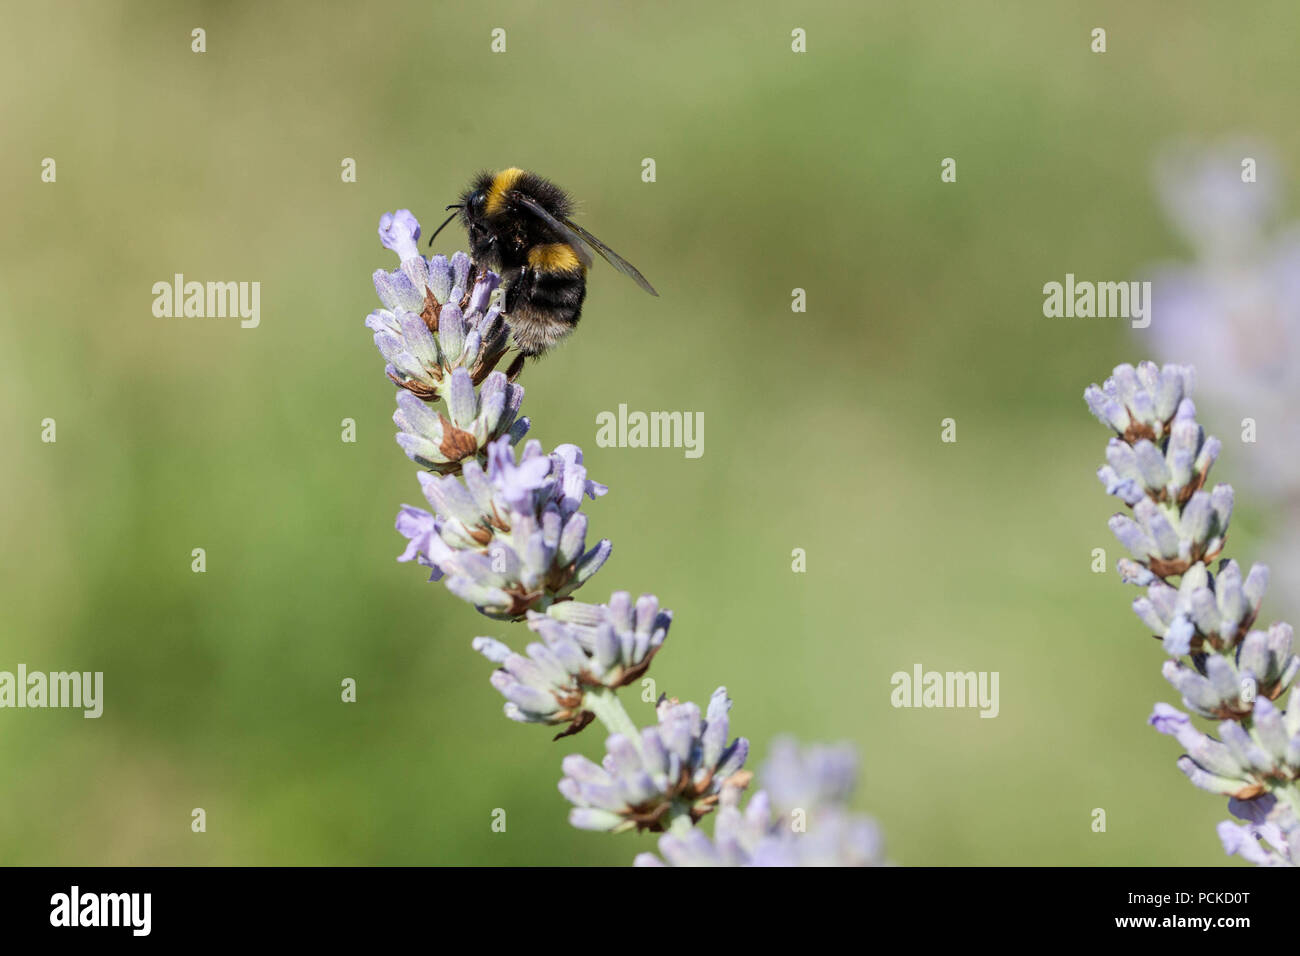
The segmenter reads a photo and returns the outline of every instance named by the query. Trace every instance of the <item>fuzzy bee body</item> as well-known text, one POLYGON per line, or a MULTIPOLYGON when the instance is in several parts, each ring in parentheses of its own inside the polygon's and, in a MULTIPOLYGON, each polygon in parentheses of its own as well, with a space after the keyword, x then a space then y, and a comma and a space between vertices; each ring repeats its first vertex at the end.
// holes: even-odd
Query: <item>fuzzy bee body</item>
POLYGON ((586 293, 586 280, 593 250, 653 295, 658 295, 637 270, 584 229, 571 221, 572 203, 567 194, 556 185, 528 171, 512 168, 499 172, 484 172, 477 176, 455 204, 447 209, 459 209, 443 225, 458 216, 468 233, 471 255, 476 265, 492 269, 502 277, 505 289, 503 305, 521 355, 534 356, 544 353, 572 331, 579 320, 586 293))

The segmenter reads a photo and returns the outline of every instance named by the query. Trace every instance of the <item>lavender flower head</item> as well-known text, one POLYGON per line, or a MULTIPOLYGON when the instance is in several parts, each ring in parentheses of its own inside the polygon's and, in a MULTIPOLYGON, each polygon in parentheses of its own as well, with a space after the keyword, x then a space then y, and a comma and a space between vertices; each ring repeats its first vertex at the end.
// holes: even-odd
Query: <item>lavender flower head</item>
POLYGON ((529 440, 517 462, 508 435, 489 445, 486 470, 475 460, 465 461, 461 477, 422 473, 418 476, 433 513, 405 504, 397 517, 397 530, 410 540, 399 561, 415 560, 433 569, 430 580, 446 579, 447 588, 491 618, 522 619, 528 610, 542 610, 572 593, 600 569, 613 549, 607 538, 587 549, 587 517, 579 508, 584 495, 594 499, 609 489, 588 478, 578 446, 562 445, 546 456, 539 442, 529 440))
POLYGON ((371 313, 364 324, 373 331, 375 344, 387 362, 385 373, 400 389, 394 420, 399 430, 397 441, 416 464, 443 473, 456 473, 464 459, 482 456, 487 445, 506 434, 514 444, 528 431, 528 419, 517 417, 524 391, 495 369, 508 347, 509 327, 497 306, 489 304, 500 279, 488 270, 478 274, 464 253, 425 259, 418 251, 419 223, 407 209, 381 217, 379 233, 382 244, 397 253, 401 261, 398 270, 374 272, 374 286, 384 307, 371 313), (445 400, 448 413, 436 412, 425 404, 445 400))
POLYGON ((666 639, 672 612, 661 609, 654 595, 643 595, 633 604, 628 592, 616 592, 605 605, 593 605, 572 601, 549 606, 545 614, 529 611, 526 625, 544 641, 527 645, 526 655, 515 654, 505 643, 489 637, 478 637, 472 647, 499 666, 490 681, 506 699, 505 716, 520 722, 569 726, 555 738, 578 732, 595 718, 595 712, 585 705, 588 693, 599 689, 615 690, 639 680, 666 639))
POLYGON ((750 775, 742 769, 750 745, 744 737, 728 742, 730 700, 721 686, 713 694, 705 715, 694 703, 661 698, 657 707, 658 724, 633 734, 611 734, 606 742, 606 755, 599 765, 578 754, 567 756, 562 763, 564 777, 559 784, 560 791, 574 806, 569 819, 576 828, 617 832, 629 829, 663 831, 679 819, 690 825, 712 811, 724 789, 746 787, 750 775))
POLYGON ((1175 737, 1188 753, 1179 759, 1179 767, 1196 786, 1211 792, 1229 795, 1239 801, 1252 801, 1267 794, 1276 786, 1287 787, 1300 775, 1300 708, 1292 706, 1289 713, 1280 710, 1265 698, 1260 698, 1254 706, 1254 718, 1249 729, 1237 720, 1226 720, 1218 725, 1219 741, 1197 730, 1187 715, 1167 704, 1157 704, 1148 722, 1160 732, 1175 737))

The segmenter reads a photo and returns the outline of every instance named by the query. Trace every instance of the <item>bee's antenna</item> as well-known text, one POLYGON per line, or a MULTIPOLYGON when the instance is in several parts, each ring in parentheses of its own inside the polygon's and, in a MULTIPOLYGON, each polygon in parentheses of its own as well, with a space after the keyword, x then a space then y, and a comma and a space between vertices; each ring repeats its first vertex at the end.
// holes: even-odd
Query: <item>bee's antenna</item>
MULTIPOLYGON (((429 238, 428 245, 432 245, 433 240, 442 230, 447 225, 457 216, 454 211, 434 232, 429 238)), ((458 210, 462 208, 460 204, 453 204, 446 207, 449 210, 458 210)))

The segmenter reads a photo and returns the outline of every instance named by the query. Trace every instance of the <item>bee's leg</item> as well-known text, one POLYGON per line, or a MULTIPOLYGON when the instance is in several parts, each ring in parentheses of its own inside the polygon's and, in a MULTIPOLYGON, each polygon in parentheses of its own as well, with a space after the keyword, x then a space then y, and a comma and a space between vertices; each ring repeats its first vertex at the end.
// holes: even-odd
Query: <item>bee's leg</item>
POLYGON ((476 261, 471 260, 464 293, 459 304, 462 310, 467 309, 478 279, 478 266, 476 261))
POLYGON ((535 279, 535 274, 532 269, 527 266, 522 266, 507 280, 504 298, 504 310, 507 316, 513 314, 515 307, 521 299, 526 299, 531 292, 535 279))
POLYGON ((512 362, 508 368, 506 374, 508 381, 514 382, 523 369, 526 360, 528 356, 521 352, 512 362))

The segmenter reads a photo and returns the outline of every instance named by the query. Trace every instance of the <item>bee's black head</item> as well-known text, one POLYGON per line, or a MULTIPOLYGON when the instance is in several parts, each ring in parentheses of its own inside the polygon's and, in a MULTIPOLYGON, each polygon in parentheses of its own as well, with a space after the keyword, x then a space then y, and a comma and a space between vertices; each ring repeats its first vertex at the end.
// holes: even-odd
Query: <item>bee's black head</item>
POLYGON ((499 172, 485 171, 477 175, 461 195, 458 203, 447 206, 447 210, 455 210, 439 230, 454 218, 458 218, 466 229, 475 261, 493 262, 493 248, 499 240, 498 235, 504 227, 511 207, 510 197, 515 189, 524 188, 536 179, 521 169, 513 167, 499 172))
POLYGON ((488 213, 487 209, 497 178, 496 173, 484 172, 477 176, 460 197, 461 219, 467 227, 473 223, 482 221, 488 213))
POLYGON ((467 225, 474 222, 484 219, 487 196, 486 191, 477 190, 472 192, 468 192, 462 197, 461 212, 462 218, 467 225))

